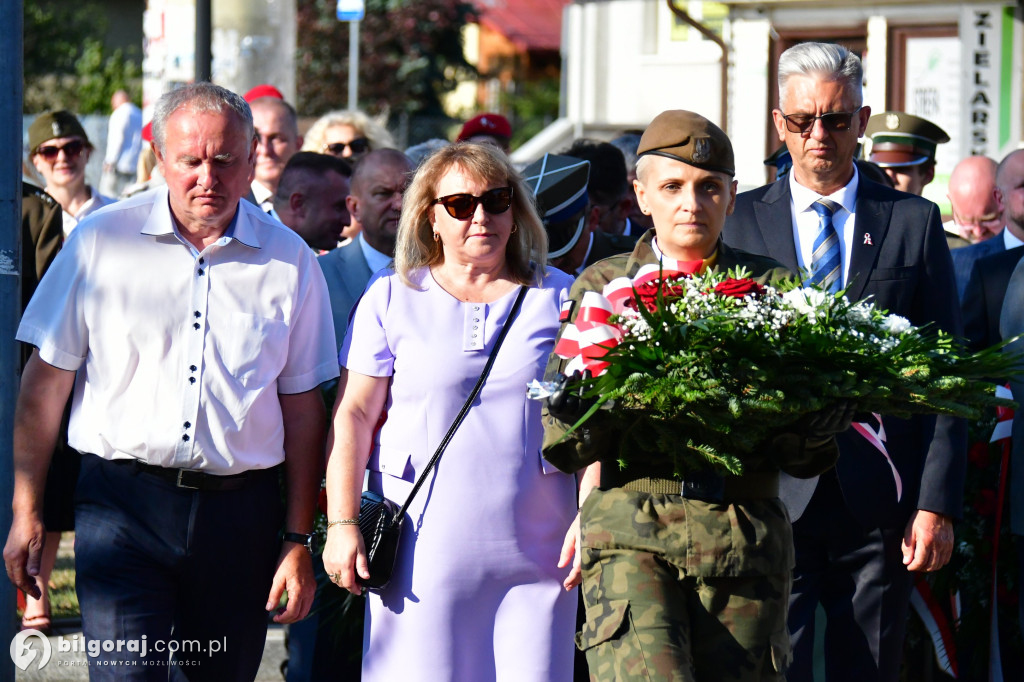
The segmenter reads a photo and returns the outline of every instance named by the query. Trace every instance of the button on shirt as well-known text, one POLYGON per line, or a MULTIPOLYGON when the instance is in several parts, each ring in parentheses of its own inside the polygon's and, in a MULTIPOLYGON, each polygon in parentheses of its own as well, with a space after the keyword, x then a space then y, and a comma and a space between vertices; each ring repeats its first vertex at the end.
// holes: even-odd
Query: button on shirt
POLYGON ((53 366, 77 372, 68 439, 74 448, 110 459, 133 457, 155 465, 227 474, 275 466, 284 460, 282 415, 278 395, 305 392, 338 375, 333 327, 326 285, 314 257, 301 238, 244 200, 227 235, 199 252, 177 233, 170 212, 166 187, 119 202, 83 222, 67 240, 23 315, 17 338, 38 347, 42 359, 53 366))
MULTIPOLYGON (((814 241, 819 229, 819 217, 811 205, 823 196, 799 184, 791 172, 789 179, 791 194, 791 211, 798 262, 801 269, 810 272, 814 241)), ((856 196, 859 183, 859 176, 855 166, 853 177, 846 186, 825 198, 843 207, 834 212, 832 219, 840 244, 840 252, 842 260, 842 287, 847 285, 856 214, 856 196)))

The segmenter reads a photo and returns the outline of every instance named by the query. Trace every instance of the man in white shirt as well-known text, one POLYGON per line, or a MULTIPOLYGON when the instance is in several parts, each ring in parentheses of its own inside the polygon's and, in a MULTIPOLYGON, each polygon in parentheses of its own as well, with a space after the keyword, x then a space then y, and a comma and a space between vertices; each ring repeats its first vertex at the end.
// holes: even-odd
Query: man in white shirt
POLYGON ((303 139, 298 130, 296 113, 293 107, 284 101, 273 96, 265 96, 252 100, 250 104, 257 137, 257 144, 255 178, 252 184, 252 192, 256 202, 265 212, 273 208, 273 197, 287 162, 301 147, 303 139))
POLYGON ((9 578, 20 588, 34 595, 43 536, 42 491, 64 404, 72 396, 69 444, 84 455, 76 495, 76 575, 85 639, 104 643, 88 656, 93 679, 113 678, 129 666, 188 665, 190 680, 254 679, 261 659, 269 610, 277 622, 292 622, 306 616, 315 588, 308 549, 322 461, 326 417, 318 385, 339 375, 326 287, 310 250, 298 236, 241 198, 247 192, 257 147, 249 108, 241 98, 211 83, 197 83, 167 93, 155 104, 154 146, 167 187, 124 200, 92 216, 68 238, 23 315, 17 338, 36 347, 24 371, 15 415, 13 520, 4 553, 9 578), (200 650, 179 645, 187 639, 202 642, 200 650))
POLYGON ((102 193, 114 197, 120 197, 124 189, 136 180, 138 159, 142 146, 142 112, 131 100, 128 94, 123 90, 118 90, 111 98, 112 111, 108 124, 107 144, 103 165, 103 173, 100 184, 102 193))

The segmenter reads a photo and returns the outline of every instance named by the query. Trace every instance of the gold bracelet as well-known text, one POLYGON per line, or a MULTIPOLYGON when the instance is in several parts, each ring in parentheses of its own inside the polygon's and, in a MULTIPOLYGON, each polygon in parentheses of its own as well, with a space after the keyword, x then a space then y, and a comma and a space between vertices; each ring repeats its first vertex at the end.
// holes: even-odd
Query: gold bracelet
POLYGON ((328 531, 331 527, 338 525, 359 525, 359 518, 346 518, 333 521, 329 521, 327 524, 328 531))

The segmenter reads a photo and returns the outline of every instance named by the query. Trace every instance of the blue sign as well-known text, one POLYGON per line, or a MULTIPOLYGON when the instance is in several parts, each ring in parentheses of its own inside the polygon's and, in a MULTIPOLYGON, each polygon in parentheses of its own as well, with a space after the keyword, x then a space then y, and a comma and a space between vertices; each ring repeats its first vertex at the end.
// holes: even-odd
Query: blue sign
POLYGON ((359 21, 364 18, 365 10, 365 5, 364 0, 338 0, 337 5, 337 17, 339 21, 359 21))

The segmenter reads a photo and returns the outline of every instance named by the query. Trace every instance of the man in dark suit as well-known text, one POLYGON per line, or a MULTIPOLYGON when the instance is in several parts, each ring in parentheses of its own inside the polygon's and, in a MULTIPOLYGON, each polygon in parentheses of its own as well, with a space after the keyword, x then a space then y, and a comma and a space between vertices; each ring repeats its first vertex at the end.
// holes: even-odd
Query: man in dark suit
MULTIPOLYGON (((897 680, 914 571, 935 571, 948 561, 953 547, 952 519, 961 513, 967 430, 962 421, 945 418, 886 419, 880 425, 873 416, 838 437, 841 453, 836 469, 806 483, 787 477, 780 491, 792 517, 797 558, 788 617, 794 652, 788 680, 812 680, 815 611, 819 602, 826 612, 825 663, 828 680, 897 680)), ((868 181, 855 170, 853 155, 871 112, 862 103, 860 59, 841 46, 810 42, 787 49, 779 61, 779 109, 773 111, 774 122, 794 161, 790 177, 738 196, 734 214, 727 221, 724 236, 728 245, 775 258, 792 270, 811 270, 810 281, 835 289, 844 286, 850 299, 866 299, 919 325, 929 322, 957 335, 961 328, 951 262, 937 207, 930 201, 868 181)))
POLYGON ((948 233, 955 232, 959 237, 967 240, 970 244, 962 248, 951 248, 951 252, 957 283, 958 295, 963 302, 965 288, 975 262, 982 258, 1022 245, 1017 235, 1004 229, 1002 195, 996 182, 997 164, 994 160, 984 156, 971 156, 959 161, 950 177, 948 194, 953 216, 944 226, 948 233))
POLYGON ((1004 199, 1003 221, 1005 225, 1002 234, 964 250, 979 248, 992 241, 1004 247, 977 259, 972 265, 961 303, 965 334, 973 351, 998 343, 1003 337, 999 331, 1000 315, 1011 274, 1024 253, 1024 249, 1020 248, 1024 243, 1024 150, 1017 150, 1007 155, 998 166, 996 173, 997 190, 1004 199))

